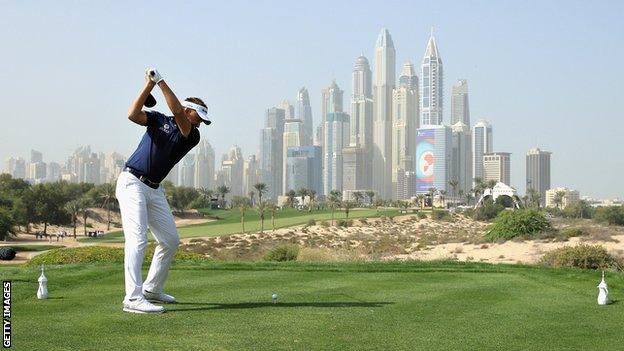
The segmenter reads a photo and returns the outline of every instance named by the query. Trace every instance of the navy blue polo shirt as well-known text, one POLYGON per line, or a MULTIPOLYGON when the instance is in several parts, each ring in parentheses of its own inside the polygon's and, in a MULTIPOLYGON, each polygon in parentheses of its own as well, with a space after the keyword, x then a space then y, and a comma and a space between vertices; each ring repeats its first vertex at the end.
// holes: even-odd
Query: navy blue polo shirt
POLYGON ((126 167, 130 167, 153 182, 160 183, 167 175, 174 166, 194 147, 200 142, 200 134, 197 128, 192 127, 190 133, 185 139, 175 122, 174 117, 168 116, 156 111, 145 111, 147 116, 147 129, 140 142, 136 150, 130 157, 126 163, 126 167))

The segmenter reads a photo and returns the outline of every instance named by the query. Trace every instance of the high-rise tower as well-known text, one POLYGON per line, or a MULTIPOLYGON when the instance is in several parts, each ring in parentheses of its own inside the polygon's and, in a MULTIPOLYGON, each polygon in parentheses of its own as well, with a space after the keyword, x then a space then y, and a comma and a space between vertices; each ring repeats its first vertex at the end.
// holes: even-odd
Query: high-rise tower
POLYGON ((533 189, 539 193, 540 197, 540 203, 544 206, 546 199, 546 192, 551 186, 551 169, 550 165, 551 161, 551 152, 540 150, 539 148, 535 148, 528 151, 526 155, 526 189, 528 194, 529 189, 533 189))
POLYGON ((380 198, 389 198, 392 192, 391 181, 392 135, 392 94, 395 87, 395 50, 393 42, 389 32, 384 28, 381 32, 377 40, 375 50, 375 65, 373 95, 374 106, 373 141, 374 145, 373 150, 373 189, 380 198))
POLYGON ((461 79, 452 87, 451 106, 451 124, 454 125, 460 121, 467 126, 470 127, 470 115, 469 110, 468 89, 468 85, 467 80, 461 79))
POLYGON ((422 62, 421 69, 420 107, 421 119, 421 125, 441 125, 443 120, 443 67, 441 58, 439 54, 437 45, 432 30, 422 62))
POLYGON ((488 121, 484 120, 479 120, 473 128, 472 139, 472 159, 473 163, 472 167, 473 185, 474 183, 474 178, 479 178, 484 181, 484 175, 483 154, 493 152, 492 128, 488 121))
POLYGON ((302 87, 297 94, 297 98, 295 114, 295 118, 301 120, 303 123, 303 130, 304 136, 303 145, 312 145, 313 139, 313 121, 311 108, 309 94, 306 88, 302 87))

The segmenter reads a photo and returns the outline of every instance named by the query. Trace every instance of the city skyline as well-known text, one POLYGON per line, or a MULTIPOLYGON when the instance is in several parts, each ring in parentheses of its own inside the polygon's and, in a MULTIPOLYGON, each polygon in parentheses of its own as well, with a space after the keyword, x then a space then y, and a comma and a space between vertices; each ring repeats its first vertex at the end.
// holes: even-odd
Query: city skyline
MULTIPOLYGON (((615 197, 623 192, 616 175, 624 170, 615 153, 616 131, 624 129, 614 104, 621 83, 613 79, 621 70, 615 63, 622 58, 622 50, 614 45, 623 37, 621 27, 606 23, 598 34, 591 26, 565 27, 571 31, 567 34, 553 29, 564 20, 549 23, 538 15, 535 19, 537 29, 521 35, 522 29, 514 29, 507 45, 494 33, 484 31, 495 27, 507 35, 511 29, 488 14, 482 15, 491 22, 462 34, 450 21, 458 16, 452 6, 440 4, 437 10, 449 14, 414 29, 406 29, 405 20, 401 16, 391 19, 390 10, 382 9, 379 18, 355 31, 335 32, 333 38, 340 40, 352 39, 353 43, 322 60, 306 56, 310 51, 287 54, 285 60, 262 66, 259 73, 267 83, 277 77, 269 92, 253 89, 253 103, 245 107, 223 104, 233 92, 224 78, 217 87, 210 87, 212 65, 194 63, 189 66, 199 66, 207 83, 198 85, 192 70, 179 68, 166 54, 158 54, 148 61, 140 50, 116 64, 121 70, 113 72, 103 89, 110 101, 97 105, 88 99, 89 88, 81 95, 72 86, 80 86, 90 74, 79 65, 73 72, 61 60, 65 56, 51 53, 48 62, 38 62, 33 58, 11 63, 15 71, 24 73, 16 80, 11 72, 3 73, 13 84, 12 89, 2 96, 15 104, 6 104, 0 117, 4 123, 22 118, 39 120, 34 129, 17 128, 0 145, 1 169, 6 168, 5 161, 10 156, 26 156, 31 148, 44 151, 46 161, 62 162, 79 145, 91 145, 95 150, 129 155, 143 130, 127 121, 123 114, 141 85, 141 72, 146 64, 162 62, 159 67, 179 95, 184 91, 202 90, 215 117, 214 126, 201 128, 202 136, 214 145, 216 155, 221 155, 238 143, 245 157, 258 152, 257 134, 263 123, 265 109, 287 99, 294 104, 299 87, 308 87, 314 127, 319 124, 320 88, 333 78, 349 97, 349 82, 354 59, 362 52, 372 63, 374 39, 382 27, 390 28, 397 51, 396 64, 400 65, 408 59, 418 66, 431 24, 435 25, 436 40, 444 62, 444 99, 450 102, 452 84, 459 79, 467 78, 470 88, 470 114, 473 122, 485 117, 495 127, 496 139, 494 151, 505 150, 512 154, 512 185, 524 194, 524 154, 534 146, 552 152, 552 186, 568 186, 592 196, 615 197), (597 54, 604 63, 604 74, 587 78, 600 98, 591 96, 586 99, 594 101, 590 107, 573 83, 573 78, 586 54, 583 46, 590 38, 602 44, 597 54), (550 80, 543 83, 532 95, 527 82, 541 73, 536 59, 530 59, 523 53, 548 48, 546 58, 550 80), (22 106, 27 106, 26 96, 45 105, 46 117, 36 117, 22 106), (303 61, 308 71, 285 82, 294 66, 282 63, 303 61), (578 166, 579 159, 590 159, 603 169, 595 175, 589 168, 578 166), (49 81, 34 80, 40 70, 55 65, 49 81), (59 81, 59 73, 65 80, 64 93, 54 92, 54 80, 59 81), (472 34, 470 43, 481 51, 467 50, 467 44, 458 39, 472 34), (229 117, 241 114, 248 122, 242 125, 229 117), (36 81, 43 92, 25 90, 36 81), (95 134, 79 128, 79 121, 84 121, 95 134), (558 60, 572 52, 579 56, 570 60, 558 60), (589 114, 595 123, 588 124, 583 121, 589 114), (33 68, 23 69, 26 62, 33 68), (46 130, 45 138, 38 129, 46 130), (591 80, 600 76, 600 83, 591 80), (575 150, 582 143, 587 147, 575 150), (480 45, 489 40, 491 45, 480 45), (506 105, 500 101, 514 102, 506 105), (576 172, 578 167, 586 172, 576 172), (469 55, 457 54, 468 51, 469 55)), ((530 13, 522 6, 512 11, 509 7, 495 5, 514 26, 530 13), (510 12, 519 17, 511 20, 510 12)), ((309 22, 302 36, 318 51, 318 45, 310 40, 324 38, 324 32, 309 22)), ((581 3, 573 3, 564 9, 551 3, 542 6, 560 9, 563 17, 568 18, 581 7, 581 3)), ((78 58, 97 52, 95 48, 79 45, 75 52, 78 58)), ((9 39, 8 46, 17 48, 17 57, 30 51, 9 39)), ((27 11, 29 6, 9 4, 8 13, 27 11)), ((70 18, 69 25, 88 27, 81 19, 70 18)), ((445 104, 443 120, 449 124, 450 108, 445 104)), ((162 98, 157 94, 159 110, 166 111, 162 98)), ((45 49, 47 45, 35 40, 33 44, 45 49)), ((9 19, 4 24, 22 28, 9 19)), ((109 67, 96 58, 97 67, 109 67)), ((258 44, 247 43, 247 52, 258 44)), ((27 30, 17 36, 33 36, 27 30)), ((76 11, 87 11, 81 4, 76 11)), ((50 33, 60 30, 51 25, 50 33)), ((171 42, 171 36, 165 36, 167 42, 171 42)), ((346 10, 339 5, 338 12, 346 10)), ((55 42, 61 48, 66 44, 55 42)))

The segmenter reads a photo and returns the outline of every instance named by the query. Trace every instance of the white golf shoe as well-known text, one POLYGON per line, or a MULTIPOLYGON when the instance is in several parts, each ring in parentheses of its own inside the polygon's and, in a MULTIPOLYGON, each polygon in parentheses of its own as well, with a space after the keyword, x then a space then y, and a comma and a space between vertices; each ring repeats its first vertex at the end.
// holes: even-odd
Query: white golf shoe
POLYGON ((176 299, 172 296, 161 292, 162 293, 156 293, 145 290, 143 292, 144 297, 149 301, 154 302, 158 302, 162 303, 171 304, 176 303, 176 299))
POLYGON ((142 313, 146 314, 151 313, 156 314, 165 312, 164 307, 155 305, 146 300, 147 299, 137 299, 133 301, 123 301, 123 311, 133 313, 142 313))

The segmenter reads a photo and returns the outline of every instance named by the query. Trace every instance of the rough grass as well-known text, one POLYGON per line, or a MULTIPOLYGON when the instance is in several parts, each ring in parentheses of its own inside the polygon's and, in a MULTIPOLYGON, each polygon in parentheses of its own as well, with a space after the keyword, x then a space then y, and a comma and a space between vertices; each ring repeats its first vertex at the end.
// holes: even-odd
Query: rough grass
MULTIPOLYGON (((208 223, 191 225, 178 228, 178 231, 181 238, 199 237, 206 236, 217 236, 237 233, 241 233, 242 229, 240 221, 240 213, 238 209, 224 210, 213 210, 203 209, 199 211, 210 217, 218 220, 208 223)), ((331 220, 331 210, 299 211, 295 209, 285 209, 278 212, 275 219, 275 228, 281 228, 305 224, 312 218, 318 221, 331 220)), ((368 208, 350 210, 349 218, 371 217, 375 217, 387 214, 397 214, 398 210, 380 210, 368 208)), ((245 214, 245 228, 246 232, 258 232, 261 228, 261 222, 255 210, 248 210, 245 214)), ((123 242, 123 231, 118 231, 107 234, 99 238, 81 238, 80 241, 85 242, 123 242)), ((265 214, 264 230, 272 230, 271 218, 270 214, 265 214)), ((346 218, 344 211, 335 211, 334 216, 335 220, 346 218)))
POLYGON ((624 342, 621 326, 624 322, 624 305, 618 301, 624 293, 624 276, 607 272, 611 298, 617 303, 599 307, 596 302, 599 273, 578 270, 447 262, 403 263, 316 264, 292 262, 288 263, 175 264, 169 276, 167 291, 176 296, 181 303, 169 306, 164 315, 138 315, 122 313, 123 272, 120 264, 87 264, 50 267, 46 268, 50 300, 36 300, 38 269, 34 267, 0 267, 0 277, 13 281, 12 311, 13 349, 20 350, 359 350, 619 350, 624 342), (281 296, 277 304, 270 302, 273 291, 281 296))

